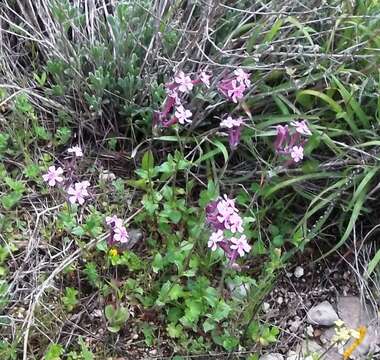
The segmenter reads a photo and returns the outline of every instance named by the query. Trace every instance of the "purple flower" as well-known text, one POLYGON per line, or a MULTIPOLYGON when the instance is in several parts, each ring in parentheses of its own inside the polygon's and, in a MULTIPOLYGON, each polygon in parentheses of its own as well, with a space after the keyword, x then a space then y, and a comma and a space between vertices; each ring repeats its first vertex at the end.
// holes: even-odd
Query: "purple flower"
POLYGON ((295 121, 291 122, 291 124, 296 130, 299 134, 303 135, 308 136, 312 135, 312 133, 309 128, 305 120, 301 121, 295 121))
POLYGON ((230 99, 235 103, 236 103, 244 97, 245 85, 243 84, 238 85, 236 80, 232 80, 230 89, 227 90, 227 94, 230 99))
POLYGON ((178 120, 180 124, 190 123, 192 122, 190 119, 192 115, 191 111, 190 111, 186 109, 181 105, 176 108, 175 116, 178 120))
POLYGON ((208 243, 208 247, 213 251, 214 251, 217 249, 218 245, 219 242, 223 241, 223 231, 221 230, 217 230, 217 231, 212 233, 209 239, 208 243))
POLYGON ((208 88, 210 85, 210 81, 211 75, 207 74, 206 72, 202 71, 199 78, 201 82, 207 86, 208 88))
POLYGON ((81 157, 83 156, 83 152, 80 146, 78 145, 72 147, 67 149, 67 152, 70 153, 74 153, 76 157, 81 157))
POLYGON ((235 213, 233 213, 229 218, 227 223, 225 224, 227 229, 230 229, 232 233, 240 232, 241 234, 244 230, 242 226, 243 222, 243 221, 239 214, 235 213))
POLYGON ((207 222, 216 230, 221 230, 230 229, 233 233, 237 232, 243 232, 242 221, 241 217, 238 214, 239 210, 236 208, 234 199, 230 199, 225 193, 224 197, 210 203, 206 208, 206 212, 207 222))
POLYGON ((187 76, 183 73, 185 72, 180 71, 175 77, 175 83, 178 84, 178 89, 180 92, 189 93, 193 88, 193 84, 191 79, 190 76, 187 76))
POLYGON ((114 229, 114 235, 113 239, 117 242, 124 243, 128 242, 129 238, 129 235, 127 231, 125 226, 119 226, 114 229))
POLYGON ((250 87, 251 83, 249 78, 250 76, 250 74, 245 72, 244 70, 239 68, 234 71, 235 76, 236 74, 236 79, 242 84, 243 84, 248 88, 250 87))
POLYGON ((293 146, 291 149, 290 154, 294 162, 298 163, 299 162, 303 159, 304 155, 304 150, 302 146, 293 146))
POLYGON ((222 223, 218 220, 219 212, 217 206, 219 201, 217 200, 208 204, 206 208, 206 220, 209 225, 215 229, 219 229, 224 230, 225 228, 224 223, 222 223))
POLYGON ((77 201, 81 206, 85 202, 85 198, 89 196, 89 194, 86 188, 90 185, 88 181, 84 181, 82 182, 78 182, 74 184, 74 187, 70 186, 66 192, 70 195, 69 198, 70 203, 75 204, 77 201))
POLYGON ((226 128, 231 129, 235 127, 239 127, 244 124, 244 119, 241 117, 234 119, 230 116, 227 117, 227 118, 221 121, 220 126, 226 128))
POLYGON ((44 181, 48 183, 49 186, 54 186, 57 184, 55 183, 59 183, 63 182, 63 177, 61 176, 63 173, 63 169, 60 167, 56 168, 55 166, 51 166, 48 168, 48 172, 42 176, 44 181))
POLYGON ((289 134, 288 126, 287 125, 283 126, 281 125, 276 126, 277 134, 274 144, 275 149, 277 153, 284 151, 285 146, 288 140, 289 134))
POLYGON ((229 143, 230 147, 233 151, 237 147, 240 142, 241 133, 242 127, 244 123, 244 119, 241 117, 234 119, 230 116, 228 116, 226 120, 221 121, 220 126, 228 129, 229 143))
POLYGON ((107 216, 106 219, 106 224, 114 228, 121 227, 123 225, 123 221, 115 215, 111 216, 113 217, 107 216))
POLYGON ((232 244, 231 247, 231 249, 235 250, 240 255, 238 256, 242 257, 251 250, 251 246, 248 244, 247 239, 245 235, 241 235, 241 237, 240 238, 232 237, 230 240, 232 244))

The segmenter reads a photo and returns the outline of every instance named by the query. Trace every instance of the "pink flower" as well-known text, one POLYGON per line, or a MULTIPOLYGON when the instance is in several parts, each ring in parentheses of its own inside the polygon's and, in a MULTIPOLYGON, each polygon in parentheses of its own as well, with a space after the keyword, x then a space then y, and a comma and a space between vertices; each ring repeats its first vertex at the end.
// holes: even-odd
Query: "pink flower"
MULTIPOLYGON (((182 104, 181 103, 181 101, 177 92, 176 89, 167 89, 166 91, 168 96, 172 98, 173 99, 175 104, 178 105, 182 104)), ((169 110, 170 112, 170 109, 169 110)))
POLYGON ((218 242, 219 242, 223 241, 223 231, 221 230, 216 231, 218 232, 213 232, 210 237, 208 243, 208 247, 213 251, 215 251, 216 250, 218 246, 218 242))
POLYGON ((302 160, 304 156, 304 150, 302 146, 293 146, 291 150, 290 154, 292 158, 296 163, 302 160))
POLYGON ((240 232, 240 233, 244 232, 244 230, 242 226, 243 222, 243 221, 239 214, 235 213, 234 213, 229 217, 228 222, 226 225, 226 228, 231 230, 232 233, 240 232))
POLYGON ((78 183, 77 183, 79 187, 85 190, 90 186, 90 182, 88 181, 83 181, 78 183))
POLYGON ((244 97, 245 85, 243 84, 237 85, 237 81, 236 80, 232 80, 231 82, 231 86, 229 90, 227 90, 227 94, 230 99, 234 102, 236 103, 241 99, 244 97))
POLYGON ((125 243, 128 242, 129 238, 129 235, 125 227, 126 226, 118 226, 120 227, 116 227, 114 231, 114 240, 121 243, 125 243))
POLYGON ((200 75, 200 81, 208 87, 210 86, 210 81, 211 75, 207 74, 206 72, 202 71, 200 75))
POLYGON ((220 126, 226 128, 228 128, 229 144, 231 149, 234 150, 238 145, 240 141, 241 133, 241 128, 244 123, 244 119, 241 117, 234 119, 230 116, 228 116, 225 120, 221 121, 220 126))
POLYGON ((70 153, 74 153, 76 157, 82 157, 83 155, 83 153, 81 147, 78 145, 72 147, 67 149, 67 152, 70 153))
POLYGON ((234 119, 230 116, 228 116, 227 119, 222 120, 220 124, 221 127, 231 129, 234 127, 239 127, 244 124, 244 119, 241 117, 234 119))
POLYGON ((178 120, 180 124, 185 124, 185 122, 191 123, 190 117, 192 116, 192 112, 186 109, 181 105, 176 108, 175 116, 178 120))
POLYGON ((283 126, 281 125, 276 126, 277 134, 274 144, 274 145, 276 152, 280 152, 283 151, 288 140, 289 136, 289 134, 288 125, 283 126))
POLYGON ((71 185, 67 191, 68 194, 72 196, 69 197, 69 202, 73 204, 77 202, 81 205, 83 205, 85 198, 89 196, 87 189, 88 185, 89 187, 89 182, 87 181, 83 181, 85 182, 79 182, 74 184, 74 187, 72 186, 71 185))
POLYGON ((113 217, 107 216, 106 219, 106 224, 108 225, 116 228, 124 226, 123 225, 123 221, 115 215, 111 216, 113 217))
POLYGON ((228 206, 235 212, 236 212, 240 211, 236 208, 235 202, 235 199, 230 199, 227 194, 224 194, 223 197, 224 198, 220 201, 222 201, 228 206))
POLYGON ((312 133, 309 128, 305 120, 301 121, 295 121, 291 122, 291 125, 295 127, 297 132, 303 135, 308 136, 312 135, 312 133))
POLYGON ((251 246, 247 243, 247 239, 245 235, 243 235, 239 238, 232 237, 230 240, 232 242, 231 249, 236 250, 238 254, 242 257, 251 250, 251 246))
POLYGON ((191 79, 190 76, 187 76, 183 73, 185 72, 180 71, 175 77, 175 81, 179 86, 178 85, 178 90, 185 93, 189 93, 193 88, 193 84, 191 79))
POLYGON ((54 186, 57 184, 55 183, 60 183, 63 181, 63 177, 61 176, 63 173, 63 169, 60 167, 56 168, 55 166, 51 166, 48 168, 48 172, 42 176, 44 181, 48 183, 49 186, 54 186))
POLYGON ((234 209, 233 208, 229 206, 227 202, 221 199, 217 205, 217 208, 219 212, 219 214, 217 217, 218 221, 221 223, 227 224, 231 215, 234 213, 234 209))
POLYGON ((250 87, 251 83, 249 78, 250 76, 250 74, 245 72, 244 70, 239 68, 234 71, 235 76, 236 74, 236 79, 242 84, 244 84, 247 88, 250 87))

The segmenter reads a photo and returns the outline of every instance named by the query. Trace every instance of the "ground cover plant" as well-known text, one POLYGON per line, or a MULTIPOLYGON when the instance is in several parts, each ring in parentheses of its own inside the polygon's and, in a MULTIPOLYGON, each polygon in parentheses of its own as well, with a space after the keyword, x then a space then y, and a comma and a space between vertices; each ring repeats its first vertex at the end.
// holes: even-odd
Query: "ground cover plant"
POLYGON ((379 171, 379 92, 380 4, 377 0, 283 2, 222 1, 217 3, 198 1, 134 1, 4 0, 0 6, 0 344, 0 359, 100 359, 168 357, 178 360, 193 356, 257 359, 267 349, 276 348, 287 335, 278 325, 262 321, 263 303, 281 275, 296 265, 301 257, 311 264, 341 253, 347 259, 362 259, 355 268, 363 293, 376 302, 379 254, 377 247, 379 171))

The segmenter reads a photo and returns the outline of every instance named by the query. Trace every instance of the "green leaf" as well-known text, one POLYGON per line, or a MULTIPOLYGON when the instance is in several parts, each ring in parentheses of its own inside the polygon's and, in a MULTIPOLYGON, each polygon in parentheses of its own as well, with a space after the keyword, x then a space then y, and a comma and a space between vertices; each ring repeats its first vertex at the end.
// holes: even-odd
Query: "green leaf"
POLYGON ((228 351, 232 351, 233 350, 237 347, 239 343, 239 339, 233 336, 225 336, 224 335, 222 344, 224 348, 228 351))
POLYGON ((178 298, 182 297, 183 295, 183 288, 178 284, 174 284, 170 289, 168 295, 169 299, 173 301, 178 300, 178 298))
POLYGON ((326 102, 330 107, 336 114, 340 114, 350 127, 353 132, 356 133, 358 132, 358 129, 356 125, 352 119, 346 114, 342 108, 337 102, 327 95, 321 92, 314 90, 302 90, 304 91, 300 91, 297 95, 297 100, 300 96, 305 95, 309 95, 317 97, 326 102))
POLYGON ((44 357, 44 360, 60 360, 62 355, 64 354, 64 350, 61 344, 50 344, 44 357))
POLYGON ((226 303, 222 300, 220 300, 215 309, 211 317, 214 321, 219 322, 224 319, 227 318, 231 310, 231 307, 226 303))
POLYGON ((154 273, 157 273, 164 268, 164 263, 162 255, 159 253, 157 253, 154 258, 152 264, 152 268, 154 273))
POLYGON ((373 272, 377 266, 380 260, 380 250, 378 250, 375 255, 371 260, 368 265, 367 270, 367 274, 366 272, 365 276, 367 279, 373 272))
POLYGON ((339 91, 346 104, 348 104, 353 110, 360 121, 362 126, 367 129, 369 128, 369 118, 364 112, 357 101, 355 99, 353 95, 349 93, 340 81, 333 75, 331 75, 332 78, 337 85, 339 89, 339 91))
POLYGON ((206 333, 215 329, 217 324, 216 323, 215 321, 209 318, 205 320, 203 324, 203 329, 206 333))
POLYGON ((65 296, 62 297, 62 301, 67 310, 70 312, 73 310, 78 303, 78 299, 77 298, 78 292, 76 289, 69 287, 68 286, 65 290, 65 296))
POLYGON ((168 335, 172 338, 179 338, 182 334, 183 327, 179 324, 175 325, 177 324, 169 323, 167 327, 168 335))
POLYGON ((283 23, 283 21, 281 18, 277 18, 275 22, 265 36, 263 40, 264 43, 268 43, 272 41, 275 37, 281 28, 283 23))
POLYGON ((8 194, 1 197, 1 203, 3 207, 7 210, 9 210, 17 204, 22 198, 22 193, 18 192, 12 192, 8 194))
POLYGON ((149 171, 153 169, 154 167, 154 159, 153 152, 150 150, 144 153, 142 160, 142 169, 146 171, 149 171))

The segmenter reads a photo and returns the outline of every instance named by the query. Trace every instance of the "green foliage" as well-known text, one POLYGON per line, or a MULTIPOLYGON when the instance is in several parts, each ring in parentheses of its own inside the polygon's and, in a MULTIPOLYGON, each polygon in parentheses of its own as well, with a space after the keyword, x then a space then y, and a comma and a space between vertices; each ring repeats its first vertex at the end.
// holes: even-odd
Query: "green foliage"
POLYGON ((108 324, 107 329, 111 332, 115 333, 119 332, 129 318, 129 310, 126 308, 122 306, 118 306, 114 307, 113 305, 107 305, 105 308, 105 316, 107 320, 108 324))
POLYGON ((77 299, 78 291, 75 289, 70 287, 66 287, 65 291, 65 295, 62 297, 62 301, 66 309, 70 312, 75 308, 78 303, 78 297, 77 299))
MULTIPOLYGON (((279 271, 298 257, 294 255, 307 249, 304 256, 325 258, 343 246, 352 249, 354 236, 378 228, 379 138, 380 110, 379 53, 379 1, 362 0, 355 3, 334 1, 308 12, 291 0, 280 17, 274 2, 265 2, 265 12, 253 1, 232 1, 226 6, 217 3, 211 13, 199 2, 180 1, 163 7, 148 1, 115 1, 96 8, 67 0, 53 0, 39 7, 44 25, 28 5, 19 17, 11 2, 0 10, 6 31, 1 43, 0 134, 0 312, 11 311, 15 301, 34 299, 31 294, 13 295, 14 289, 24 289, 25 278, 12 276, 24 257, 39 270, 35 287, 49 275, 45 260, 57 261, 66 269, 54 277, 62 277, 63 294, 57 303, 45 296, 57 317, 76 310, 82 296, 104 306, 108 330, 124 336, 124 329, 140 329, 144 346, 159 345, 161 335, 175 351, 191 355, 213 351, 269 347, 279 341, 279 329, 260 322, 261 304, 274 285, 279 271), (242 271, 231 267, 222 250, 211 251, 207 246, 210 230, 205 218, 205 207, 224 193, 235 197, 252 250, 245 258, 236 260, 242 271), (194 80, 203 69, 213 73, 210 88, 194 86, 194 91, 183 99, 184 106, 193 112, 191 126, 152 127, 152 113, 163 109, 166 97, 165 84, 173 80, 173 71, 186 71, 194 80), (303 161, 295 165, 274 151, 275 126, 305 119, 313 133, 305 139, 303 161), (232 104, 217 89, 217 82, 239 66, 250 72, 252 87, 242 102, 232 104), (128 220, 127 230, 141 230, 142 236, 135 242, 109 244, 113 230, 103 220, 114 213, 128 220), (218 122, 227 115, 245 117, 240 146, 231 152, 218 122), (84 206, 67 205, 66 185, 84 179, 91 181, 90 197, 84 206), (40 178, 52 164, 65 167, 65 186, 50 189, 40 178), (68 157, 67 148, 78 143, 85 144, 85 158, 75 163, 68 157), (118 174, 113 181, 97 181, 102 168, 118 174), (80 293, 73 286, 74 269, 81 283, 80 293), (321 254, 308 244, 317 239, 321 254)), ((82 339, 67 355, 59 343, 47 347, 34 327, 30 327, 28 354, 32 358, 85 360, 115 356, 113 347, 106 345, 103 354, 93 354, 82 339)), ((17 341, 1 340, 0 359, 18 359, 17 341)), ((372 249, 365 279, 369 281, 378 277, 379 251, 372 249)), ((37 322, 50 337, 62 329, 36 312, 37 322)), ((10 339, 18 339, 25 329, 15 322, 15 331, 1 330, 10 339)))
POLYGON ((64 354, 64 351, 62 345, 58 344, 52 344, 54 343, 50 344, 45 354, 44 359, 45 360, 60 360, 62 355, 64 354))

